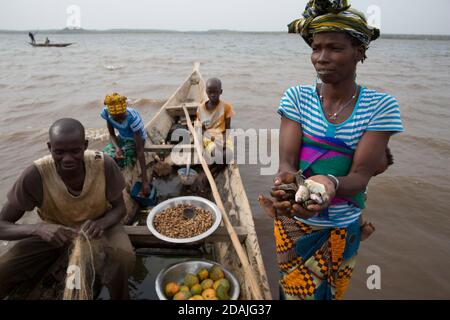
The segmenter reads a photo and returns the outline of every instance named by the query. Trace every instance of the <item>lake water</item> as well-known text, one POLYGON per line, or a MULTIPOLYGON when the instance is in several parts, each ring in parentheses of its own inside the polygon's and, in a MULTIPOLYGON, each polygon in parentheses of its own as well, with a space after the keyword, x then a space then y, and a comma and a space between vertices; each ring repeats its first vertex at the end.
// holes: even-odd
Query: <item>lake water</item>
MULTIPOLYGON (((46 154, 47 131, 52 122, 61 117, 76 117, 88 128, 102 128, 106 125, 99 116, 104 95, 112 91, 120 92, 137 102, 136 107, 147 122, 189 74, 195 61, 200 61, 203 78, 216 77, 222 78, 224 90, 223 98, 233 104, 236 114, 231 127, 247 129, 278 128, 280 119, 276 112, 281 95, 292 85, 315 83, 315 74, 309 59, 309 49, 298 36, 273 33, 178 33, 49 35, 51 42, 76 42, 68 48, 31 48, 25 34, 0 34, 0 109, 3 115, 0 119, 0 203, 6 202, 6 194, 22 170, 36 159, 46 154)), ((355 273, 346 299, 450 299, 450 220, 448 210, 450 202, 450 132, 449 119, 450 41, 403 40, 383 39, 374 43, 368 52, 368 60, 358 70, 358 82, 368 87, 395 95, 399 101, 406 132, 393 138, 390 143, 396 164, 384 174, 371 181, 366 218, 374 223, 377 230, 370 239, 362 244, 355 273), (380 266, 382 278, 381 290, 370 291, 366 286, 368 266, 380 266)), ((257 205, 257 194, 268 193, 273 176, 261 176, 259 165, 241 165, 240 169, 253 212, 266 266, 275 298, 278 277, 271 221, 262 214, 257 205)))

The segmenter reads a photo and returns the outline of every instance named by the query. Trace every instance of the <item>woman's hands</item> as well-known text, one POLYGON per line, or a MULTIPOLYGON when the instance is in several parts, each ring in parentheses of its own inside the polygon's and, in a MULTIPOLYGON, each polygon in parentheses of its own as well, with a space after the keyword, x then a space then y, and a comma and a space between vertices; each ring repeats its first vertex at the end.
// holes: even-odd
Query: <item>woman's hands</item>
MULTIPOLYGON (((297 216, 303 219, 308 219, 316 215, 316 213, 305 209, 298 204, 291 204, 288 193, 282 190, 271 191, 271 195, 273 198, 273 206, 278 216, 279 215, 283 215, 291 218, 297 216)), ((274 185, 279 186, 283 184, 295 183, 296 179, 294 173, 290 172, 281 172, 274 180, 274 185)))
POLYGON ((327 208, 331 205, 331 201, 333 200, 336 195, 336 187, 333 181, 328 176, 320 175, 315 175, 317 176, 313 176, 308 179, 309 180, 313 181, 322 185, 325 187, 325 194, 322 195, 322 199, 326 200, 321 204, 312 204, 308 206, 308 210, 316 212, 319 212, 327 208))
MULTIPOLYGON (((288 193, 282 190, 272 191, 271 194, 273 198, 273 207, 277 215, 283 215, 291 218, 296 216, 305 220, 315 216, 321 211, 329 207, 333 198, 335 197, 336 192, 334 183, 326 176, 319 175, 308 178, 313 181, 324 185, 325 189, 325 193, 323 197, 326 201, 321 204, 312 204, 307 207, 307 209, 303 208, 300 204, 296 203, 292 204, 289 198, 288 193)), ((274 180, 274 185, 279 186, 283 184, 295 183, 296 181, 295 174, 291 172, 281 172, 274 180)))

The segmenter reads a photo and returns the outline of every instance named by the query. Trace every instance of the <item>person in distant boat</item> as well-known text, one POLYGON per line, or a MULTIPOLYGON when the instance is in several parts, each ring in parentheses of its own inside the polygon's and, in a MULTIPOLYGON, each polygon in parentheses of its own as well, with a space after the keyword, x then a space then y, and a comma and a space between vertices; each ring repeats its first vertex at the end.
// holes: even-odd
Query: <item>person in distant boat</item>
MULTIPOLYGON (((211 165, 211 172, 215 175, 223 169, 229 161, 233 160, 233 141, 227 136, 231 127, 231 119, 235 114, 231 104, 220 99, 223 92, 221 79, 212 78, 206 81, 206 92, 209 99, 198 107, 197 114, 196 125, 202 127, 203 144, 206 158, 211 165)), ((200 174, 200 179, 204 180, 205 176, 200 174)))
POLYGON ((116 92, 106 96, 104 100, 104 107, 101 113, 101 117, 106 120, 108 130, 110 134, 111 142, 103 151, 115 159, 118 165, 122 168, 135 165, 136 157, 140 165, 141 171, 142 188, 141 194, 147 197, 150 193, 150 189, 145 162, 144 146, 147 135, 142 119, 139 113, 132 108, 127 106, 127 97, 121 95, 116 92), (116 135, 115 128, 118 132, 118 136, 116 135))
POLYGON ((289 33, 299 33, 311 49, 311 62, 317 73, 316 85, 299 85, 287 89, 281 99, 277 114, 281 115, 280 134, 280 165, 271 193, 276 215, 274 222, 274 233, 277 251, 277 259, 280 271, 280 295, 282 299, 297 300, 341 300, 348 288, 355 265, 360 243, 360 216, 365 207, 364 192, 371 178, 377 173, 379 165, 392 135, 404 131, 398 103, 393 96, 367 88, 357 83, 356 73, 358 64, 364 62, 369 44, 380 36, 380 31, 368 24, 364 14, 350 7, 346 0, 330 0, 318 1, 310 0, 301 17, 289 24, 289 33), (296 181, 296 174, 300 169, 315 189, 315 202, 302 205, 294 201, 288 191, 296 181))
POLYGON ((28 34, 31 40, 31 43, 34 44, 36 43, 34 36, 34 34, 30 32, 28 33, 30 34, 28 34))
POLYGON ((11 294, 11 291, 22 283, 42 278, 52 265, 61 258, 67 258, 68 250, 73 241, 81 232, 89 238, 94 252, 94 265, 97 273, 96 277, 108 288, 112 299, 129 299, 128 276, 133 268, 135 257, 131 243, 120 222, 126 211, 122 193, 125 187, 125 182, 120 170, 114 160, 100 152, 88 150, 88 142, 85 138, 85 129, 79 121, 72 119, 60 119, 50 126, 48 148, 51 154, 36 161, 23 172, 7 195, 7 201, 0 212, 0 239, 8 241, 20 240, 8 251, 0 257, 0 300, 11 294), (43 222, 35 224, 16 224, 25 212, 36 209, 43 222))
POLYGON ((49 37, 46 37, 45 42, 45 43, 47 46, 50 42, 51 41, 47 38, 49 37))

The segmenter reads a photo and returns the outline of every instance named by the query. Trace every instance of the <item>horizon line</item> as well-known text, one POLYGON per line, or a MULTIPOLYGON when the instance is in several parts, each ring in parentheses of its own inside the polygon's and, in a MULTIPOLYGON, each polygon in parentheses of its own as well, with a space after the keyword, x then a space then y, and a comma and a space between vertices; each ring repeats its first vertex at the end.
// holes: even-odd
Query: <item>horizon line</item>
MULTIPOLYGON (((137 28, 121 28, 99 29, 91 29, 77 28, 73 29, 68 27, 61 29, 44 29, 40 30, 32 29, 0 29, 0 33, 10 33, 33 32, 37 33, 48 32, 64 32, 71 33, 94 32, 104 33, 113 32, 127 31, 146 32, 155 32, 190 33, 198 33, 219 32, 242 33, 288 33, 287 31, 277 30, 258 30, 260 31, 252 30, 243 30, 221 29, 193 30, 160 29, 152 29, 147 28, 143 29, 137 28)), ((394 36, 425 36, 448 37, 450 38, 450 34, 435 34, 403 33, 381 33, 381 38, 383 35, 394 36)))

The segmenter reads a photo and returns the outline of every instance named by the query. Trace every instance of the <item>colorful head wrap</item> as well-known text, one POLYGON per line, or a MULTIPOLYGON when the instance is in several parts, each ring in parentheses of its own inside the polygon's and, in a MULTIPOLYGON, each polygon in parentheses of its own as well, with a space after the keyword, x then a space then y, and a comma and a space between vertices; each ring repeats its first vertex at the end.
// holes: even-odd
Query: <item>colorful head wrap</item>
POLYGON ((322 32, 344 32, 357 39, 363 43, 367 47, 371 41, 376 40, 380 35, 380 30, 376 28, 369 26, 363 13, 350 7, 347 0, 310 0, 307 5, 303 13, 301 18, 294 21, 288 25, 289 33, 300 33, 304 40, 311 46, 314 34, 322 32))
POLYGON ((107 107, 109 115, 117 115, 125 113, 127 108, 127 97, 121 95, 117 93, 112 93, 112 94, 105 97, 104 103, 107 107))

